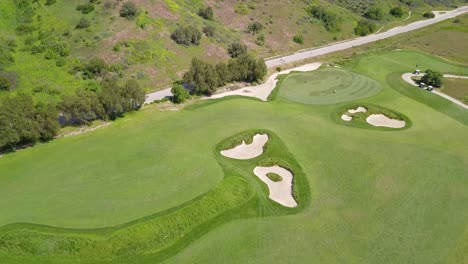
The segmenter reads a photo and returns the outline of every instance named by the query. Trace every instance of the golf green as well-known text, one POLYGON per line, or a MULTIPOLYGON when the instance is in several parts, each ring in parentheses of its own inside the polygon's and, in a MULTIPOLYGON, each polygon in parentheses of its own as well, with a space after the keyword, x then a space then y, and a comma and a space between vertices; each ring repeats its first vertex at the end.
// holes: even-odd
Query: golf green
POLYGON ((288 76, 283 81, 280 92, 280 96, 292 101, 307 104, 333 104, 343 102, 351 101, 368 97, 376 94, 381 91, 382 87, 378 82, 360 74, 343 69, 329 66, 324 67, 316 71, 301 73, 295 73, 288 76))

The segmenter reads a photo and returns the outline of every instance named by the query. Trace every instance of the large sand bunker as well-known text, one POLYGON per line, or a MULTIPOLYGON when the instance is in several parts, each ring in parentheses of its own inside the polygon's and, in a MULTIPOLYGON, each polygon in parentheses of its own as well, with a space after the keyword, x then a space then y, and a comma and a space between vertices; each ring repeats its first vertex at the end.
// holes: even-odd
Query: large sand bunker
POLYGON ((293 196, 292 191, 292 185, 293 175, 290 171, 286 169, 276 165, 271 167, 256 167, 254 170, 254 174, 258 177, 268 186, 270 194, 269 193, 269 198, 274 201, 286 207, 294 208, 298 205, 293 196), (282 180, 277 182, 271 180, 267 175, 269 173, 273 173, 277 174, 281 176, 282 180))
POLYGON ((397 128, 401 128, 405 127, 405 121, 400 120, 392 119, 382 114, 374 114, 367 117, 366 122, 374 126, 381 127, 397 128))
POLYGON ((341 117, 342 120, 347 121, 351 121, 353 118, 350 116, 346 114, 343 114, 341 117))
POLYGON ((264 134, 257 134, 253 137, 253 141, 251 144, 247 144, 243 140, 241 144, 231 149, 227 150, 223 150, 220 152, 223 156, 235 159, 244 160, 251 159, 260 156, 263 152, 263 146, 267 143, 268 139, 268 135, 264 134))

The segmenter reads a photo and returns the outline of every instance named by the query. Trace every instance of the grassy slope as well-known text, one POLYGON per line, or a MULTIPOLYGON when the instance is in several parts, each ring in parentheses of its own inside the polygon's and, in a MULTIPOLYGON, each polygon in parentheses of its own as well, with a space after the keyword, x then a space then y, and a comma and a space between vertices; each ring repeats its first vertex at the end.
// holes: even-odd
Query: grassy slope
MULTIPOLYGON (((136 77, 148 91, 165 87, 181 76, 188 66, 192 57, 201 57, 210 61, 219 61, 227 58, 226 47, 229 43, 239 39, 246 43, 252 51, 262 57, 266 57, 294 51, 354 37, 353 29, 360 15, 352 12, 345 8, 322 1, 320 3, 327 6, 340 16, 342 30, 338 32, 327 32, 318 20, 310 24, 310 18, 304 9, 308 5, 303 1, 246 1, 246 3, 254 2, 256 7, 244 15, 235 13, 234 9, 238 2, 232 1, 144 0, 136 1, 141 11, 140 16, 134 21, 129 21, 117 15, 121 4, 111 8, 104 8, 101 3, 94 12, 84 16, 74 9, 85 0, 58 0, 56 4, 49 7, 40 7, 37 12, 41 17, 43 31, 54 30, 60 37, 68 30, 71 34, 66 39, 73 49, 67 65, 61 68, 54 66, 55 62, 43 59, 42 55, 32 56, 27 49, 16 54, 17 64, 6 70, 17 72, 20 77, 19 89, 29 91, 43 84, 66 93, 89 84, 67 73, 78 60, 85 61, 95 56, 103 58, 110 63, 123 63, 127 67, 121 75, 125 78, 136 77), (192 24, 201 29, 204 25, 216 26, 217 33, 214 38, 204 37, 200 46, 187 48, 175 44, 170 38, 170 33, 179 24, 192 24), (255 41, 258 36, 246 33, 247 25, 254 21, 260 21, 266 28, 262 31, 266 38, 265 46, 256 46, 255 41), (205 21, 196 14, 199 8, 206 5, 213 6, 216 21, 205 21), (76 30, 75 26, 82 16, 92 21, 92 26, 85 30, 76 30), (293 43, 292 38, 295 34, 303 34, 305 41, 304 46, 293 43), (129 47, 124 47, 119 51, 114 51, 112 47, 121 42, 131 43, 129 47), (143 29, 138 26, 145 24, 143 29)), ((6 28, 15 29, 13 0, 2 1, 2 23, 6 28)), ((387 14, 384 20, 378 23, 392 25, 404 18, 394 18, 387 14)), ((54 96, 39 94, 35 96, 42 100, 57 100, 54 96)), ((20 44, 19 50, 25 48, 23 36, 17 39, 20 44)), ((426 5, 422 5, 415 10, 425 10, 426 5)), ((398 0, 384 6, 395 5, 398 0)))
MULTIPOLYGON (((395 91, 387 82, 389 73, 410 71, 415 61, 444 72, 463 73, 468 68, 452 65, 417 53, 394 52, 383 55, 364 57, 354 64, 353 70, 376 79, 385 87, 377 96, 361 100, 397 110, 410 118, 413 124, 411 128, 400 131, 374 131, 338 125, 331 116, 340 105, 315 106, 291 103, 280 98, 273 102, 265 103, 247 99, 234 99, 201 103, 206 105, 175 113, 159 111, 153 108, 137 113, 102 130, 71 138, 62 139, 0 158, 0 192, 6 196, 0 203, 2 223, 24 221, 72 227, 99 226, 128 221, 179 204, 213 188, 220 179, 220 170, 211 154, 213 144, 237 132, 254 128, 266 128, 277 134, 286 144, 302 166, 310 184, 312 203, 301 213, 288 216, 235 221, 219 227, 191 244, 166 263, 285 263, 303 263, 312 260, 329 263, 396 263, 400 262, 439 263, 451 259, 454 263, 467 256, 463 252, 464 232, 468 215, 466 194, 468 153, 463 143, 468 131, 466 125, 395 91)), ((137 263, 155 263, 151 258, 141 258, 137 263)))

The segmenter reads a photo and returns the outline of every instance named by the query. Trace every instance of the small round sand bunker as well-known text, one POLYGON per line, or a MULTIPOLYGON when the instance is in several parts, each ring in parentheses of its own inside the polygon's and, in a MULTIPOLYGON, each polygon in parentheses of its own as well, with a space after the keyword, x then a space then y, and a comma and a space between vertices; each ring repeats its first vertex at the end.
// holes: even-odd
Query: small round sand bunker
POLYGON ((400 120, 392 119, 382 114, 373 114, 369 116, 368 116, 366 120, 366 122, 374 126, 379 127, 399 128, 403 128, 406 124, 405 121, 400 120))
POLYGON ((245 141, 242 141, 242 144, 235 147, 227 150, 223 150, 220 152, 223 156, 235 159, 244 160, 251 159, 260 156, 263 152, 263 146, 267 143, 268 139, 268 135, 264 134, 256 134, 253 138, 253 142, 250 144, 246 144, 245 141))
POLYGON ((292 186, 293 174, 288 170, 279 166, 275 165, 270 167, 256 167, 254 170, 254 174, 258 177, 268 186, 269 192, 269 198, 274 201, 286 207, 294 208, 298 205, 293 196, 292 191, 292 186), (276 182, 271 180, 267 175, 269 173, 274 173, 281 176, 282 180, 276 182))
POLYGON ((342 120, 347 121, 351 121, 353 118, 350 116, 346 114, 343 114, 341 117, 342 120))

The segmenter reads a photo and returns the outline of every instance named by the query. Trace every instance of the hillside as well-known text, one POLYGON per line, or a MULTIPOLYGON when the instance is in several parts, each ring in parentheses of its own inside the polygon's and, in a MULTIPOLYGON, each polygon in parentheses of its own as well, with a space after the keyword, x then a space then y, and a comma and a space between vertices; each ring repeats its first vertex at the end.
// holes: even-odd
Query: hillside
MULTIPOLYGON (((102 58, 108 65, 110 76, 123 80, 134 78, 148 91, 160 89, 179 79, 187 69, 192 58, 199 57, 211 62, 225 60, 229 57, 225 47, 234 42, 242 42, 258 57, 267 57, 355 37, 354 29, 371 5, 379 7, 384 15, 378 19, 366 19, 375 23, 374 30, 384 25, 393 26, 403 22, 409 9, 414 10, 412 18, 406 22, 421 18, 423 12, 434 9, 430 4, 449 6, 453 5, 452 1, 408 1, 379 1, 372 4, 368 1, 278 1, 152 0, 133 0, 137 13, 129 17, 124 17, 120 14, 126 2, 109 0, 7 0, 0 3, 0 38, 2 42, 0 54, 0 75, 7 76, 13 84, 11 90, 31 92, 39 101, 58 102, 62 96, 79 88, 97 90, 102 76, 92 78, 83 74, 83 69, 92 58, 102 58), (186 46, 177 44, 171 39, 171 33, 181 25, 191 25, 200 31, 204 31, 199 44, 186 46), (198 14, 199 9, 212 7, 213 19, 205 19, 198 14), (403 16, 396 17, 389 14, 390 7, 402 6, 403 16), (322 8, 312 11, 313 6, 322 8)), ((0 91, 0 96, 9 93, 0 91)))

